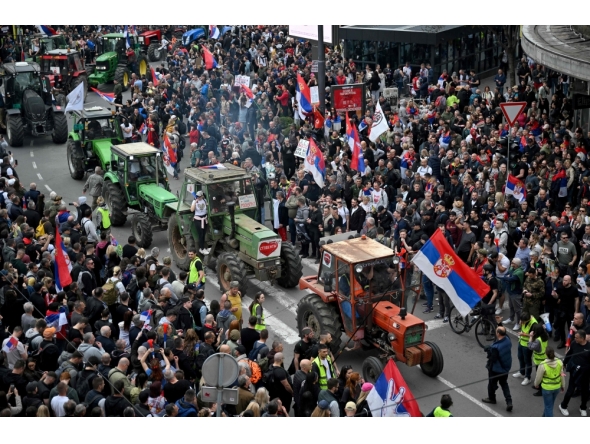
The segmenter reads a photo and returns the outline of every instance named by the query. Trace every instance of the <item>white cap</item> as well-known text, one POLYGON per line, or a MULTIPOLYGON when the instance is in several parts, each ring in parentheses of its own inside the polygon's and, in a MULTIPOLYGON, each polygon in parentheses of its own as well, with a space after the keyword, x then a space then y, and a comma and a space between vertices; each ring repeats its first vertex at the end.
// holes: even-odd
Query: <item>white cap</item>
POLYGON ((149 272, 150 271, 156 271, 156 266, 157 265, 153 264, 151 265, 150 266, 149 272))

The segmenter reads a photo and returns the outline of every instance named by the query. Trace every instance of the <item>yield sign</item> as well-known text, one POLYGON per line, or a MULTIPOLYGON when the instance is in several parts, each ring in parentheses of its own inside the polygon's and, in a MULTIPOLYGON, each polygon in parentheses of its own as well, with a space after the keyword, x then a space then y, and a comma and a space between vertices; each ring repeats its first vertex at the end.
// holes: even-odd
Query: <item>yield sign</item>
POLYGON ((527 102, 510 102, 506 103, 501 103, 500 106, 504 115, 510 126, 514 125, 516 120, 525 108, 527 106, 527 102))

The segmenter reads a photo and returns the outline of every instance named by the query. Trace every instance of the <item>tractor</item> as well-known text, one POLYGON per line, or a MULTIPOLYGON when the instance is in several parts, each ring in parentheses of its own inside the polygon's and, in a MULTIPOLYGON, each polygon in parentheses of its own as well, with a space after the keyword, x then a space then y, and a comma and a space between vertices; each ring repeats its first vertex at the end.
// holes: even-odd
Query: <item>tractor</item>
POLYGON ((54 93, 57 104, 62 106, 66 105, 66 96, 77 87, 80 83, 84 84, 85 99, 88 87, 88 77, 83 62, 78 51, 66 49, 55 49, 47 52, 39 57, 41 73, 49 82, 50 87, 58 92, 54 93))
POLYGON ((56 49, 68 49, 69 47, 66 41, 64 36, 60 34, 49 36, 42 34, 35 34, 34 38, 38 39, 40 49, 38 54, 42 55, 48 52, 52 51, 56 49))
POLYGON ((39 65, 34 62, 16 62, 3 64, 0 68, 0 89, 4 97, 5 107, 0 117, 6 128, 8 143, 13 147, 19 147, 23 145, 25 132, 35 136, 39 136, 51 134, 53 142, 57 144, 62 144, 66 142, 68 137, 68 126, 64 108, 59 105, 52 105, 51 95, 43 85, 39 65))
POLYGON ((297 325, 300 332, 307 327, 311 328, 317 337, 322 333, 330 333, 333 339, 332 348, 340 349, 343 333, 355 344, 355 348, 379 350, 379 355, 366 358, 362 367, 364 380, 374 383, 381 373, 388 359, 393 358, 409 366, 420 365, 422 373, 434 378, 442 372, 444 363, 442 352, 436 344, 424 340, 426 329, 424 321, 409 313, 406 306, 407 297, 413 293, 415 297, 420 294, 421 280, 420 272, 400 265, 400 259, 392 249, 364 236, 355 237, 348 233, 329 237, 321 242, 321 256, 320 267, 316 276, 307 276, 300 279, 300 289, 311 291, 299 301, 297 308, 297 325))
POLYGON ((168 241, 175 264, 182 270, 188 270, 190 263, 188 254, 190 249, 195 248, 198 238, 193 213, 190 209, 196 193, 202 191, 207 199, 208 221, 205 243, 210 252, 202 257, 204 265, 216 271, 221 291, 227 291, 231 281, 239 281, 242 294, 246 294, 248 274, 261 281, 275 282, 286 289, 296 287, 302 274, 301 260, 291 243, 285 242, 273 231, 255 220, 256 213, 262 202, 257 202, 253 188, 252 176, 242 168, 224 163, 220 169, 194 168, 185 168, 185 178, 175 210, 175 215, 170 218, 168 226, 168 241))
MULTIPOLYGON (((94 71, 88 78, 89 85, 95 87, 101 84, 109 83, 116 79, 122 86, 125 92, 129 87, 132 67, 127 63, 126 48, 126 39, 123 33, 113 33, 104 35, 98 42, 97 47, 97 54, 101 54, 96 59, 96 66, 94 71)), ((135 70, 137 74, 151 80, 151 73, 148 60, 146 54, 141 52, 141 48, 135 41, 135 37, 129 35, 132 47, 136 54, 137 60, 135 70)))
POLYGON ((147 53, 148 58, 150 62, 164 61, 166 58, 166 48, 162 48, 162 34, 161 30, 158 29, 154 30, 149 30, 142 33, 137 37, 138 43, 141 48, 143 52, 147 53))

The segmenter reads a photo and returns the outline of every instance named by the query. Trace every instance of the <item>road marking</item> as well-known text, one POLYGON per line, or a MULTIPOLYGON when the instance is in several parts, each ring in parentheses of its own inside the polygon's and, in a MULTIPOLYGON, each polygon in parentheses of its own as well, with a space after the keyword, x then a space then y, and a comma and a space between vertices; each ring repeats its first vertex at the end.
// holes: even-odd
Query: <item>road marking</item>
POLYGON ((32 151, 30 151, 30 157, 34 157, 34 152, 32 151))
POLYGON ((39 180, 43 180, 43 179, 40 173, 37 173, 37 175, 39 179, 39 180))
POLYGON ((49 192, 52 192, 52 190, 46 183, 45 186, 49 192))
POLYGON ((35 163, 33 160, 32 164, 34 169, 37 169, 36 161, 35 163))
POLYGON ((437 380, 438 380, 442 383, 447 386, 451 389, 455 391, 487 412, 496 417, 504 417, 502 415, 475 398, 445 379, 440 376, 437 376, 437 380))
POLYGON ((34 144, 34 142, 32 139, 30 142, 30 143, 31 148, 34 144))
POLYGON ((256 279, 250 279, 253 285, 259 288, 264 292, 266 296, 271 298, 276 301, 292 313, 296 315, 296 303, 290 298, 288 294, 281 290, 277 287, 272 285, 267 282, 263 282, 256 279))

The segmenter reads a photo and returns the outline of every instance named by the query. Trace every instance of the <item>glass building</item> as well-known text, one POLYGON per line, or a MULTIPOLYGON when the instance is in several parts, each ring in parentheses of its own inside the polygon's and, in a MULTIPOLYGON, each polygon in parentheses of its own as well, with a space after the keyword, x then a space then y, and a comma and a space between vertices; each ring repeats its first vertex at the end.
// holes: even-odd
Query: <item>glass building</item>
POLYGON ((421 63, 430 63, 436 76, 446 69, 449 73, 473 69, 481 76, 493 72, 499 67, 503 50, 499 40, 501 36, 501 29, 498 35, 483 27, 451 25, 447 26, 423 25, 350 25, 338 27, 338 40, 343 41, 345 57, 354 61, 358 65, 362 66, 379 64, 383 69, 388 62, 393 69, 409 61, 413 68, 418 68, 421 63))

